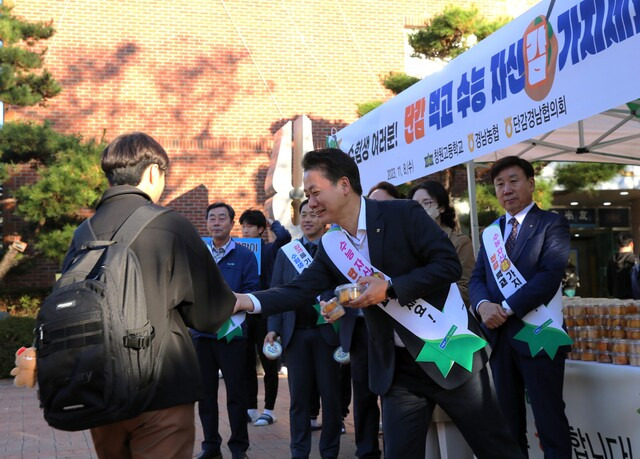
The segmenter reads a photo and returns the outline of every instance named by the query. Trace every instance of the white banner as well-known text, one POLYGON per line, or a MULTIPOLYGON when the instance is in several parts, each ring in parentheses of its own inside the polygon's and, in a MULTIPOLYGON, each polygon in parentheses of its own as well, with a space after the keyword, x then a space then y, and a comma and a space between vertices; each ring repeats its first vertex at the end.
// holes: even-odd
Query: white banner
POLYGON ((639 0, 557 1, 549 13, 550 0, 544 0, 451 62, 441 71, 427 77, 328 139, 328 144, 349 153, 358 164, 364 190, 382 180, 399 184, 428 175, 588 117, 640 97, 637 78, 640 73, 640 4, 639 0))
MULTIPOLYGON (((628 459, 640 457, 640 392, 637 385, 640 380, 640 367, 568 360, 565 369, 564 391, 565 411, 569 421, 573 454, 577 458, 600 459, 628 459)), ((527 427, 529 446, 529 458, 534 459, 544 457, 541 449, 530 405, 527 403, 527 427)))

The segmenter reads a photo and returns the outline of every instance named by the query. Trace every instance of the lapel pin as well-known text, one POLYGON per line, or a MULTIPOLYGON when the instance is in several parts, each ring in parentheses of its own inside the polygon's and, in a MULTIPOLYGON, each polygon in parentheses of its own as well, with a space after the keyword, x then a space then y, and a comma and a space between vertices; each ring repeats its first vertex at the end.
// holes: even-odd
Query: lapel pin
POLYGON ((380 233, 380 228, 377 228, 376 231, 378 233, 380 233))

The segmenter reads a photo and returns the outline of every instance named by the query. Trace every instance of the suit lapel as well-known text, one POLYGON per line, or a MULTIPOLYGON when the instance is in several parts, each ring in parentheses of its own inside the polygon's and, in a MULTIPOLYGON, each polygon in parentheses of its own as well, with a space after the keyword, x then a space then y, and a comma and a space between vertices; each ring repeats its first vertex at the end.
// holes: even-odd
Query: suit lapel
POLYGON ((534 205, 527 214, 523 222, 514 247, 512 252, 509 258, 515 263, 520 255, 529 238, 536 233, 536 228, 539 222, 540 210, 535 203, 534 205))
POLYGON ((370 200, 365 198, 366 212, 367 240, 371 264, 376 268, 383 271, 383 245, 384 221, 378 205, 376 201, 370 200))

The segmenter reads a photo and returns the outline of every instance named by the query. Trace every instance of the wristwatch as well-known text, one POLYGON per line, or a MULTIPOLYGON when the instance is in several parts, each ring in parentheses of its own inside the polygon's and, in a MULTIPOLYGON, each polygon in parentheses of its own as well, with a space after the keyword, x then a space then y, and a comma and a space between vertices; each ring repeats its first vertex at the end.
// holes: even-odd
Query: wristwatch
POLYGON ((388 285, 386 291, 386 295, 388 299, 395 298, 397 298, 397 294, 396 293, 391 279, 388 279, 387 281, 388 285))

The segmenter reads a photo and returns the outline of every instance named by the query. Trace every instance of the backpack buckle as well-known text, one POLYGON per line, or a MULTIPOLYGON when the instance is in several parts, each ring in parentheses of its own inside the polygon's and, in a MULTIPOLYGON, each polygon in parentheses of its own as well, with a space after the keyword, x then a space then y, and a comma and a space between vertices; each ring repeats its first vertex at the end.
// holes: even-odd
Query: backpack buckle
POLYGON ((145 336, 133 334, 130 334, 123 337, 123 343, 126 348, 132 348, 130 349, 140 350, 148 347, 151 343, 152 335, 145 335, 145 336))

